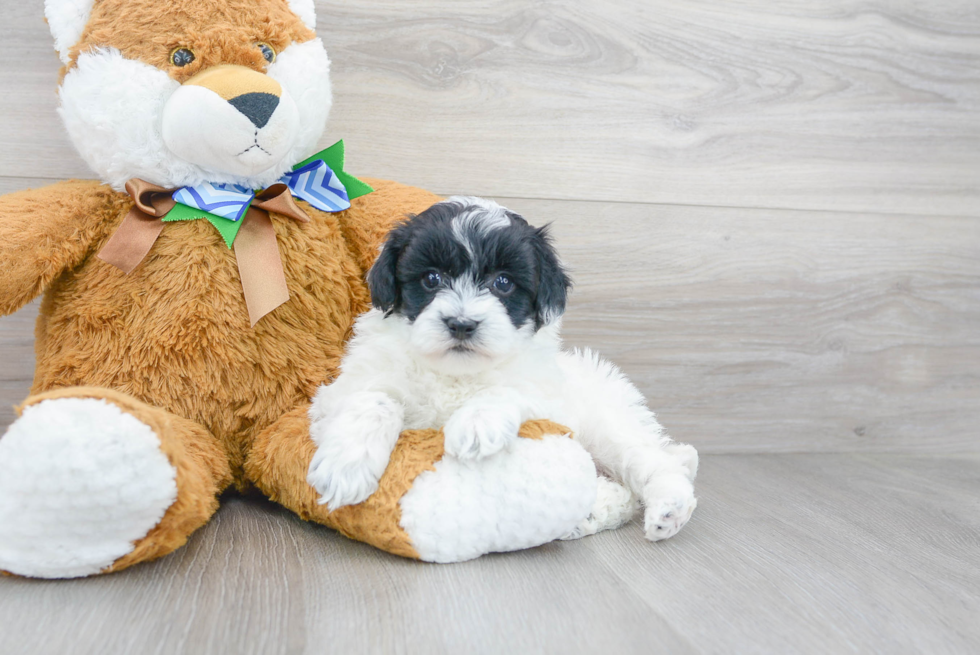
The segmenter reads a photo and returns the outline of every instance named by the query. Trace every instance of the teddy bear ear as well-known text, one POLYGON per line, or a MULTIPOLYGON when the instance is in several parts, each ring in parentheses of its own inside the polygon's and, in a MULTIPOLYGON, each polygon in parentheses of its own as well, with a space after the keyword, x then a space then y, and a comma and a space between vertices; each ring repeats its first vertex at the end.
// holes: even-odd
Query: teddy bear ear
POLYGON ((64 64, 69 64, 69 51, 80 39, 91 14, 94 0, 44 0, 45 17, 54 40, 54 46, 64 64))
POLYGON ((291 10, 311 29, 315 31, 316 27, 316 20, 314 0, 288 0, 291 10))

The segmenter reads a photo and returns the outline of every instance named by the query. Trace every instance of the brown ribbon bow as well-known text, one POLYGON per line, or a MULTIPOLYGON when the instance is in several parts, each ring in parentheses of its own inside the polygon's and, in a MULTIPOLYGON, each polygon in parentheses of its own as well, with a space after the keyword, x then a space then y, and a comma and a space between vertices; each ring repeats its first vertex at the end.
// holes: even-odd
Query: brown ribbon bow
MULTIPOLYGON (((264 316, 288 300, 289 295, 275 233, 269 213, 285 216, 302 223, 309 222, 309 217, 295 202, 287 185, 277 183, 258 193, 242 219, 243 223, 234 241, 234 248, 250 321, 252 327, 264 316)), ((145 257, 159 236, 164 226, 163 218, 176 204, 172 197, 174 189, 166 189, 134 177, 126 183, 126 190, 135 203, 113 235, 98 254, 99 258, 129 274, 145 257)))

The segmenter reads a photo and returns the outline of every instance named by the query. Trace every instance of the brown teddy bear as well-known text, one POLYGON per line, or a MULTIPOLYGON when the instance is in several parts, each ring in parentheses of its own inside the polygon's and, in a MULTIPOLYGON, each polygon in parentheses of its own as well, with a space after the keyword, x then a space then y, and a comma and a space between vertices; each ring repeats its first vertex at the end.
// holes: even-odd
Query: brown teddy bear
POLYGON ((45 0, 46 17, 63 64, 59 109, 70 138, 102 181, 70 181, 0 197, 0 314, 10 314, 44 292, 36 333, 37 366, 32 392, 0 444, 0 570, 33 577, 74 577, 112 571, 165 555, 182 545, 218 508, 217 496, 230 486, 255 487, 297 514, 401 556, 448 560, 537 545, 567 534, 588 516, 596 495, 596 471, 589 455, 556 424, 533 420, 521 429, 527 447, 494 457, 515 475, 488 488, 477 507, 457 499, 453 490, 491 475, 479 462, 449 471, 439 467, 443 438, 438 431, 404 432, 375 494, 362 504, 329 512, 305 480, 315 447, 309 437, 308 404, 318 385, 333 379, 355 317, 370 306, 363 278, 392 223, 439 200, 427 191, 381 180, 360 181, 343 171, 341 146, 313 155, 331 105, 328 57, 316 33, 313 0, 206 0, 163 2, 144 0, 45 0), (424 473, 427 493, 439 494, 448 511, 402 526, 400 501, 424 473), (418 552, 417 541, 422 534, 446 547, 439 558, 418 552))

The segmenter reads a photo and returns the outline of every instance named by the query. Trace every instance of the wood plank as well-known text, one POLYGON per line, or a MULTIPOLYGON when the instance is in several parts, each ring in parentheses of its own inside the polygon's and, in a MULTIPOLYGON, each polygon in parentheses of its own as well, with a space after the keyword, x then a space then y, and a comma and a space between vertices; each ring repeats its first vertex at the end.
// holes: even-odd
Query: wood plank
POLYGON ((888 216, 502 199, 537 225, 553 220, 557 242, 576 283, 564 324, 569 346, 593 347, 618 363, 638 385, 673 435, 708 452, 868 451, 979 451, 980 385, 980 223, 966 219, 888 216))
POLYGON ((868 455, 809 455, 707 457, 699 479, 699 506, 690 525, 652 554, 650 546, 626 529, 586 543, 592 555, 703 653, 971 653, 980 650, 980 628, 975 619, 980 613, 980 460, 976 457, 944 458, 868 455))
MULTIPOLYGON (((467 3, 439 0, 408 4, 389 0, 356 3, 318 0, 319 28, 334 61, 335 107, 323 144, 345 137, 352 170, 445 191, 458 188, 477 194, 725 206, 753 206, 977 216, 980 185, 980 5, 959 0, 923 3, 870 0, 859 5, 841 0, 771 4, 762 0, 735 4, 704 0, 622 0, 599 4, 584 0, 545 4, 524 0, 467 3)), ((16 91, 0 95, 0 113, 6 117, 0 174, 53 178, 91 176, 73 151, 56 116, 54 88, 59 66, 41 18, 41 3, 8 3, 0 34, 19 62, 0 71, 0 86, 16 91)))
MULTIPOLYGON (((704 452, 892 451, 923 452, 978 452, 980 411, 980 222, 957 218, 933 218, 502 199, 537 225, 554 220, 558 245, 577 282, 564 325, 568 345, 593 347, 620 365, 641 388, 674 438, 693 443, 704 452)), ((0 321, 0 373, 0 426, 13 418, 8 406, 24 399, 33 362, 30 349, 34 308, 0 321)))
POLYGON ((96 654, 202 652, 213 653, 458 652, 793 653, 894 652, 967 653, 980 649, 980 628, 975 619, 980 608, 980 566, 975 556, 980 543, 980 459, 877 455, 779 455, 705 457, 699 486, 700 506, 688 527, 675 538, 655 545, 645 541, 637 523, 613 533, 455 565, 428 565, 397 559, 313 525, 262 501, 229 496, 218 516, 183 549, 162 560, 107 577, 63 582, 0 579, 0 632, 5 652, 96 654))
POLYGON ((49 185, 56 181, 48 178, 28 177, 22 177, 0 176, 0 194, 4 194, 27 189, 37 188, 49 185))

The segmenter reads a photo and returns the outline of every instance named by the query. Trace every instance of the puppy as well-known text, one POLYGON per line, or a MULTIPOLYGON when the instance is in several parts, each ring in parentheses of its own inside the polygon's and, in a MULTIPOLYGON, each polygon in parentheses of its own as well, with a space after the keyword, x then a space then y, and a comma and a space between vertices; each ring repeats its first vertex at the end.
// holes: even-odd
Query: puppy
POLYGON ((444 428, 446 455, 464 460, 490 457, 516 440, 520 424, 531 418, 548 418, 569 427, 578 441, 591 453, 601 474, 594 512, 568 539, 619 526, 633 517, 636 496, 644 502, 646 537, 655 541, 675 535, 689 519, 696 505, 692 484, 699 463, 694 447, 671 442, 637 390, 616 367, 591 352, 566 352, 561 350, 560 321, 570 284, 545 228, 536 228, 491 200, 453 196, 394 228, 367 277, 374 309, 358 318, 337 380, 319 389, 310 408, 311 434, 318 447, 307 480, 321 495, 320 502, 334 509, 366 500, 375 490, 402 429, 444 428))

